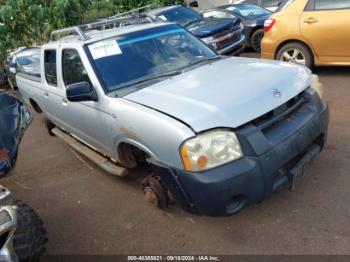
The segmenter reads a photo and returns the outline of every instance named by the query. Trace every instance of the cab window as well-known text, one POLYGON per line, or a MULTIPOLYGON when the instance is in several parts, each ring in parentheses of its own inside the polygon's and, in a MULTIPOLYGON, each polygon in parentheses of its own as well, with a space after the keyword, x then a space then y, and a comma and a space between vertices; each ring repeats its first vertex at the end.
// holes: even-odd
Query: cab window
POLYGON ((46 80, 48 84, 56 86, 57 84, 57 76, 56 57, 56 50, 45 50, 44 56, 44 60, 45 76, 46 80))
POLYGON ((314 0, 315 2, 315 10, 328 10, 345 9, 350 9, 350 0, 314 0))
POLYGON ((91 86, 91 83, 87 73, 80 58, 79 54, 76 50, 72 49, 65 49, 67 50, 63 50, 62 60, 62 64, 63 80, 66 86, 77 83, 82 82, 88 82, 91 86))

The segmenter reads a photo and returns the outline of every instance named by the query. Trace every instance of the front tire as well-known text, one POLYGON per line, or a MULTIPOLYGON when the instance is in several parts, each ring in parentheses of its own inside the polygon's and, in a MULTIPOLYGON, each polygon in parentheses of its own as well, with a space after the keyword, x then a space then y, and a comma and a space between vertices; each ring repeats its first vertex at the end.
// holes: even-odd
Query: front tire
POLYGON ((260 53, 261 51, 261 42, 263 38, 264 34, 264 29, 259 29, 255 31, 254 31, 252 35, 251 36, 251 40, 250 38, 251 43, 250 43, 252 48, 255 52, 260 53))
POLYGON ((14 250, 17 255, 20 262, 30 262, 39 261, 40 257, 44 254, 46 250, 47 236, 47 232, 43 225, 43 222, 38 216, 33 209, 32 209, 24 203, 20 201, 16 201, 15 205, 17 206, 17 224, 15 233, 14 238, 14 250))
POLYGON ((313 56, 309 48, 303 44, 299 43, 290 43, 283 46, 279 50, 276 56, 276 59, 281 61, 298 64, 304 65, 309 68, 313 67, 314 60, 313 62, 313 56))

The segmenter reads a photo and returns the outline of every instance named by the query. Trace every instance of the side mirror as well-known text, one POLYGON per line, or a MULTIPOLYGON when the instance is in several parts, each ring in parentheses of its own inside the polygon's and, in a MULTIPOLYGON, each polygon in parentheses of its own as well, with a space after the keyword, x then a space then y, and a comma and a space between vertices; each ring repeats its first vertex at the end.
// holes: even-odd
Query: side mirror
POLYGON ((97 95, 94 90, 88 82, 80 82, 78 83, 72 84, 67 86, 66 90, 66 94, 68 101, 73 102, 93 101, 98 101, 98 99, 97 95))

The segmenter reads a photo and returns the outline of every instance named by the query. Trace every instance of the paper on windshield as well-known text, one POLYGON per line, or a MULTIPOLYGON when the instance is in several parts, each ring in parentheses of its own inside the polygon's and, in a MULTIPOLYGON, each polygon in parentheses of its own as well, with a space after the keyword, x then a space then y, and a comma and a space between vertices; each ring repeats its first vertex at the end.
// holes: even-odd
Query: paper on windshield
POLYGON ((101 41, 97 43, 90 45, 89 48, 90 51, 94 60, 105 57, 122 54, 122 52, 116 40, 105 40, 105 41, 101 41))
POLYGON ((167 19, 164 15, 160 15, 159 18, 163 21, 167 21, 167 19))

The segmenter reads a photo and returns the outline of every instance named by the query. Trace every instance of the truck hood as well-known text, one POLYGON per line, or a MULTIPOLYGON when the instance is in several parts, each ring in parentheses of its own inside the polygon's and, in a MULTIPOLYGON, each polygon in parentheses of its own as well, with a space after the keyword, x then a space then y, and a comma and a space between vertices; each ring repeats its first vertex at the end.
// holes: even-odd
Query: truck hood
POLYGON ((201 38, 207 37, 228 29, 233 26, 237 23, 237 19, 232 19, 212 18, 203 18, 203 19, 191 24, 191 25, 186 28, 187 29, 198 37, 201 38))
POLYGON ((227 58, 192 70, 127 95, 124 98, 162 112, 186 123, 198 132, 217 127, 230 127, 235 128, 257 118, 283 104, 307 88, 311 83, 311 72, 305 67, 274 61, 243 58, 227 58), (274 95, 278 91, 282 94, 278 96, 274 95))

